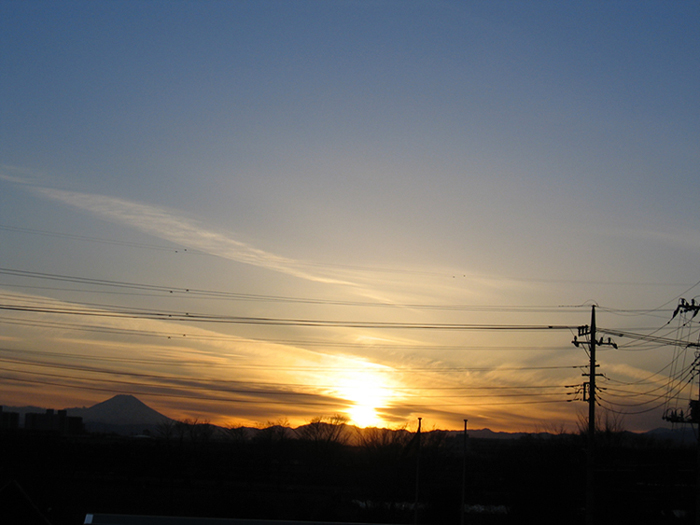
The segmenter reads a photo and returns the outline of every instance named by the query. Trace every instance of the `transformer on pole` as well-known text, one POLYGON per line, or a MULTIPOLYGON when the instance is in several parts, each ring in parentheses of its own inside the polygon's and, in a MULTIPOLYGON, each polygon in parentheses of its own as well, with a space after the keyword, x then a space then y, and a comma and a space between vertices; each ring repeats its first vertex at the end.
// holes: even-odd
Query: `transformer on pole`
POLYGON ((596 346, 611 346, 617 349, 617 345, 609 338, 606 342, 602 339, 596 341, 596 325, 595 306, 593 304, 591 314, 591 324, 578 327, 578 334, 572 342, 574 346, 587 345, 590 359, 588 376, 589 380, 584 385, 584 397, 589 404, 588 423, 587 466, 586 481, 586 524, 595 525, 595 489, 594 468, 595 460, 594 456, 596 424, 595 412, 596 400, 596 377, 600 375, 596 373, 596 346), (580 337, 585 338, 580 341, 580 337))

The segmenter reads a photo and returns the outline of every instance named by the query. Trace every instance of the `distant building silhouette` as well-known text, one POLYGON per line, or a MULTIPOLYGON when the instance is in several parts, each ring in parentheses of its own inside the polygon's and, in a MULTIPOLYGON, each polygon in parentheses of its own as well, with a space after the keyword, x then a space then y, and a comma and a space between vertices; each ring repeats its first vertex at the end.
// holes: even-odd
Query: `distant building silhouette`
POLYGON ((47 409, 45 414, 37 413, 27 413, 25 416, 25 429, 29 430, 51 432, 56 432, 65 435, 79 434, 84 432, 84 427, 82 417, 69 417, 66 410, 60 410, 56 412, 52 409, 47 409))
POLYGON ((0 406, 0 430, 19 429, 19 413, 15 412, 5 412, 2 406, 0 406))

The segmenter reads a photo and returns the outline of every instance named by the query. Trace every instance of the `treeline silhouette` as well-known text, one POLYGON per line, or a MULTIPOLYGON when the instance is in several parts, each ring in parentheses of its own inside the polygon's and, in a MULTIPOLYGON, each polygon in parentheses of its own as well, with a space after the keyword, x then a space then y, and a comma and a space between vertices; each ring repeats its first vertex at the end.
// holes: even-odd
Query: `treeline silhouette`
MULTIPOLYGON (((402 429, 355 429, 346 425, 342 417, 318 418, 293 432, 284 420, 270 423, 252 435, 248 429, 234 426, 224 429, 195 421, 168 422, 158 427, 151 437, 126 437, 114 435, 63 436, 17 430, 1 433, 0 481, 16 480, 55 525, 81 524, 86 513, 99 513, 406 524, 459 524, 464 489, 465 524, 556 523, 584 523, 585 436, 563 433, 503 440, 467 438, 460 433, 433 430, 419 434, 402 429)), ((600 434, 597 452, 598 523, 692 523, 695 488, 694 449, 608 428, 600 434)))

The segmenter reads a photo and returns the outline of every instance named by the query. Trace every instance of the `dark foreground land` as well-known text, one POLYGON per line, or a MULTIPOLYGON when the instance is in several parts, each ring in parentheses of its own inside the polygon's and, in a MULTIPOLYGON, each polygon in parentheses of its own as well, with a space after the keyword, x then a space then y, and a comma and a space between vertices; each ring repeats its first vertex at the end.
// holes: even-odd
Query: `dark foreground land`
MULTIPOLYGON (((459 524, 462 489, 465 485, 465 524, 557 523, 576 524, 584 522, 586 466, 585 439, 573 435, 505 440, 469 439, 465 461, 463 439, 440 432, 423 433, 420 449, 415 437, 400 439, 385 436, 354 446, 322 440, 289 439, 278 433, 262 434, 255 439, 164 439, 90 435, 71 437, 17 431, 0 434, 0 487, 14 479, 53 525, 81 525, 86 513, 101 513, 379 523, 459 524), (466 464, 466 482, 463 486, 463 468, 466 464), (418 515, 414 510, 418 488, 418 515)), ((602 437, 597 453, 597 524, 694 523, 696 449, 624 434, 602 437)))

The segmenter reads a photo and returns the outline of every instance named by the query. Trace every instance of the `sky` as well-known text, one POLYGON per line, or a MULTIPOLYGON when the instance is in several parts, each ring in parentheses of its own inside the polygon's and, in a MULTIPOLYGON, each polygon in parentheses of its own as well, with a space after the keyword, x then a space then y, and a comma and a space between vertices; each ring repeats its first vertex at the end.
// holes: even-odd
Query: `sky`
POLYGON ((571 345, 579 326, 590 324, 594 305, 599 334, 617 344, 598 347, 598 414, 637 432, 670 425, 661 418, 668 408, 685 409, 698 390, 691 373, 700 324, 690 310, 671 317, 681 299, 700 301, 700 3, 693 1, 311 1, 0 1, 0 405, 56 407, 90 406, 117 394, 132 394, 169 417, 232 425, 300 424, 339 413, 358 426, 422 428, 487 428, 500 431, 576 430, 588 411, 582 395, 589 362, 586 345, 571 345))

